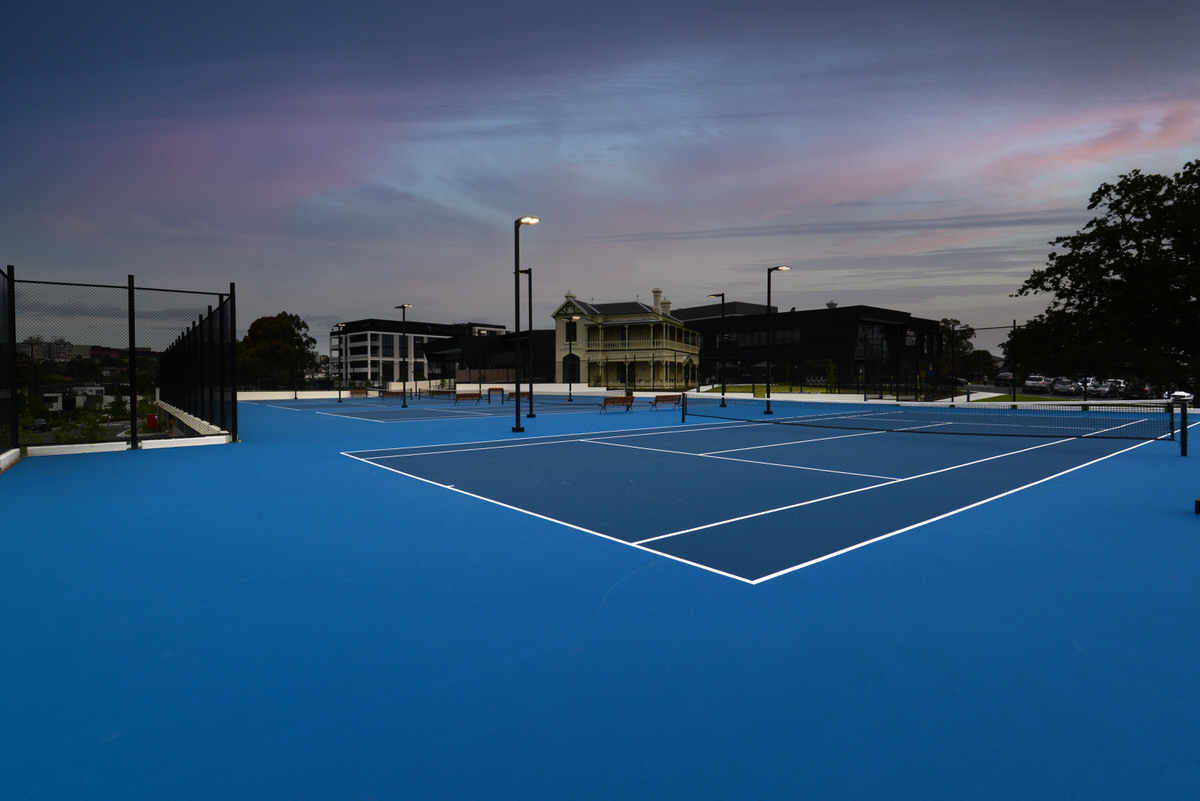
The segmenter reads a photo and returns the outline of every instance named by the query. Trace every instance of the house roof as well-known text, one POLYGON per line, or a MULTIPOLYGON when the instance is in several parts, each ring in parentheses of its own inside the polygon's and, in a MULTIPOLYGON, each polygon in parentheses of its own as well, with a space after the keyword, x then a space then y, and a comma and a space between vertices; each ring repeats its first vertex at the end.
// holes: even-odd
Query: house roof
POLYGON ((658 322, 665 319, 673 322, 680 323, 679 319, 668 313, 657 312, 650 306, 639 301, 624 301, 601 303, 593 303, 581 301, 577 298, 569 297, 555 313, 555 317, 572 313, 577 308, 581 314, 593 316, 619 316, 627 318, 631 316, 636 316, 636 320, 625 319, 620 321, 612 321, 623 323, 638 321, 658 322))

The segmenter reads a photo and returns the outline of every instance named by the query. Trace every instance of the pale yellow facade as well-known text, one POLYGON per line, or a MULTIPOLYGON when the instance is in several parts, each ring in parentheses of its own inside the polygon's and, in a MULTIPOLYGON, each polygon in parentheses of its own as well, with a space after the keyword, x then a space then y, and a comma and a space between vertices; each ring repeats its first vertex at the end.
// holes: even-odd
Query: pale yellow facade
POLYGON ((662 290, 655 288, 653 292, 653 305, 647 305, 638 301, 599 304, 580 301, 568 291, 563 304, 554 312, 556 336, 556 378, 557 382, 634 391, 679 390, 694 386, 697 380, 699 357, 699 337, 670 314, 670 302, 662 297, 662 290))

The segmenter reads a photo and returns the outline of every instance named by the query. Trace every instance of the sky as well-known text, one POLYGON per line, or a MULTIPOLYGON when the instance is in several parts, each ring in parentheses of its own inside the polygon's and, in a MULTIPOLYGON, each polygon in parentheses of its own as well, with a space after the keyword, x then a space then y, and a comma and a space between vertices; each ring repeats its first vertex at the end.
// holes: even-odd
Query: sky
MULTIPOLYGON (((68 2, 8 8, 0 57, 0 260, 24 279, 122 284, 218 291, 236 283, 239 327, 285 310, 303 317, 325 352, 330 326, 341 320, 399 317, 394 307, 408 302, 410 320, 513 324, 513 220, 528 214, 543 221, 521 229, 521 266, 533 269, 534 325, 545 329, 566 291, 597 302, 650 298, 655 286, 678 308, 709 303, 710 292, 762 304, 770 265, 793 266, 773 278, 773 302, 781 309, 866 304, 987 328, 1021 322, 1046 308, 1047 297, 1012 298, 1031 271, 1045 265, 1051 240, 1083 228, 1095 188, 1132 171, 1169 174, 1200 157, 1200 6, 1195 0, 954 2, 939 0, 816 3, 793 0, 603 2, 444 0, 434 5, 394 2, 68 2)), ((993 348, 1005 332, 981 333, 975 345, 993 348)))

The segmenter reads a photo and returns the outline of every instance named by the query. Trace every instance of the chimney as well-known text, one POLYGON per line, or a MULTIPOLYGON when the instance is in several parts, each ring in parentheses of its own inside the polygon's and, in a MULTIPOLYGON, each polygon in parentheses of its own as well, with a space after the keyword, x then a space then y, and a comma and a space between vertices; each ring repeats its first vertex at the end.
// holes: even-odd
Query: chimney
POLYGON ((653 311, 658 314, 661 310, 661 302, 662 290, 659 288, 652 289, 653 299, 653 311))
POLYGON ((664 315, 669 315, 670 313, 672 302, 667 299, 663 299, 661 303, 661 313, 664 315))

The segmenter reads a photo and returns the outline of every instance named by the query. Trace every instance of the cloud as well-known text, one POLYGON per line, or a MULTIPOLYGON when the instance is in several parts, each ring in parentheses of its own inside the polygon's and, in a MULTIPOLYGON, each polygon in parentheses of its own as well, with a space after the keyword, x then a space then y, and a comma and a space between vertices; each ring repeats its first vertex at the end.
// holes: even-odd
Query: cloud
POLYGON ((1053 209, 1040 211, 984 214, 973 214, 931 218, 880 219, 822 223, 798 223, 670 232, 641 232, 595 238, 600 241, 622 241, 631 242, 741 237, 781 237, 883 232, 892 233, 903 233, 954 230, 990 230, 1004 228, 1044 228, 1053 226, 1080 225, 1088 219, 1076 209, 1053 209))

